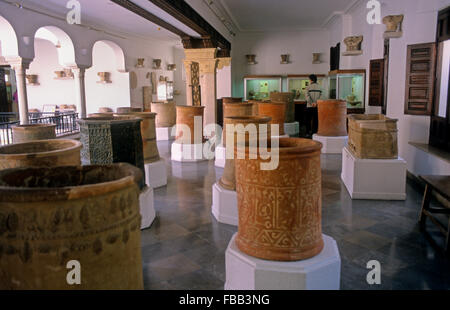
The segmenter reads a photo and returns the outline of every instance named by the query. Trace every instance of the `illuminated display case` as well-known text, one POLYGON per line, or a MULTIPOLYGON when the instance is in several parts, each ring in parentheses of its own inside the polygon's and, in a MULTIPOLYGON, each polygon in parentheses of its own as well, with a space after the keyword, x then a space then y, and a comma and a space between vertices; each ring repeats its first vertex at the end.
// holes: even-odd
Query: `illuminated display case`
POLYGON ((282 76, 264 76, 248 76, 244 77, 244 82, 245 100, 269 100, 271 92, 281 92, 282 88, 282 76))
POLYGON ((329 86, 329 99, 338 99, 346 101, 349 111, 357 113, 360 112, 364 113, 365 107, 365 82, 366 70, 337 70, 330 72, 328 82, 329 86))
MULTIPOLYGON (((294 93, 294 100, 297 102, 301 102, 306 101, 306 89, 309 85, 310 81, 309 78, 309 74, 305 74, 301 75, 287 75, 287 83, 288 91, 294 93)), ((328 82, 325 75, 317 75, 318 79, 318 83, 322 91, 322 99, 328 99, 328 82)))

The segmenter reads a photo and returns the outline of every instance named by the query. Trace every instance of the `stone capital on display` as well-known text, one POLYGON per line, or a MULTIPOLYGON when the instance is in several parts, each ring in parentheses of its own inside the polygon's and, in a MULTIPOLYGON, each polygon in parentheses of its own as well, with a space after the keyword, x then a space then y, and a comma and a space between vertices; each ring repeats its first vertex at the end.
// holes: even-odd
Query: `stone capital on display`
POLYGON ((225 57, 223 58, 218 58, 218 64, 217 69, 220 70, 224 68, 224 67, 231 66, 231 62, 232 58, 230 57, 225 57))

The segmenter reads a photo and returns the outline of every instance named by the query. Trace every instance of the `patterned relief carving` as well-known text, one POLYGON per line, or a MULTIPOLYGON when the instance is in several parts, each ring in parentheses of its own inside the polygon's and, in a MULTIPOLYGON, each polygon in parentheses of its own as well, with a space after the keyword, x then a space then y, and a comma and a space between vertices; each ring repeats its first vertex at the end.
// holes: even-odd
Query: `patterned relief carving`
POLYGON ((191 68, 191 80, 192 90, 193 106, 201 106, 201 101, 200 80, 200 66, 198 62, 192 62, 190 66, 191 68))

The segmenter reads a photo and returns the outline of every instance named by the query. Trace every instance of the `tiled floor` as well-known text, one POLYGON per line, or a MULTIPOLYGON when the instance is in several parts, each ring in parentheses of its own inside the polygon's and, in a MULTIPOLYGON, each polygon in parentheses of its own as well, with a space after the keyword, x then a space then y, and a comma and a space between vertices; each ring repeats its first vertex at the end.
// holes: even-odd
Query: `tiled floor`
MULTIPOLYGON (((422 193, 410 184, 407 185, 407 200, 400 202, 352 200, 340 180, 341 155, 322 155, 323 179, 323 232, 337 240, 342 261, 341 282, 341 289, 450 289, 450 259, 445 257, 439 247, 443 243, 443 239, 435 227, 429 224, 427 229, 438 245, 433 245, 424 234, 419 232, 417 222, 422 193), (378 260, 381 264, 381 285, 368 286, 366 279, 367 273, 366 264, 371 260, 378 260)), ((223 289, 225 278, 225 251, 229 241, 238 228, 218 223, 211 214, 212 186, 221 175, 223 170, 215 167, 213 161, 194 164, 172 163, 170 159, 170 143, 159 141, 158 146, 162 157, 166 159, 169 175, 169 186, 155 190, 155 202, 157 213, 157 218, 151 227, 142 233, 142 237, 145 289, 223 289)))

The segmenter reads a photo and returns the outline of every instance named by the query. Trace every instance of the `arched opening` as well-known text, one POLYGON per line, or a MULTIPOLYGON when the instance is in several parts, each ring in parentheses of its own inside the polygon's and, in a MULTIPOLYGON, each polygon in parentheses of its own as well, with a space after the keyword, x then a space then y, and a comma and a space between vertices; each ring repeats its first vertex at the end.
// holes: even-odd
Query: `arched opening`
POLYGON ((115 110, 118 107, 126 107, 130 106, 130 80, 129 73, 125 72, 125 56, 121 47, 115 43, 110 41, 102 40, 95 43, 92 50, 93 64, 86 72, 86 91, 87 113, 97 113, 100 107, 108 107, 115 110))

